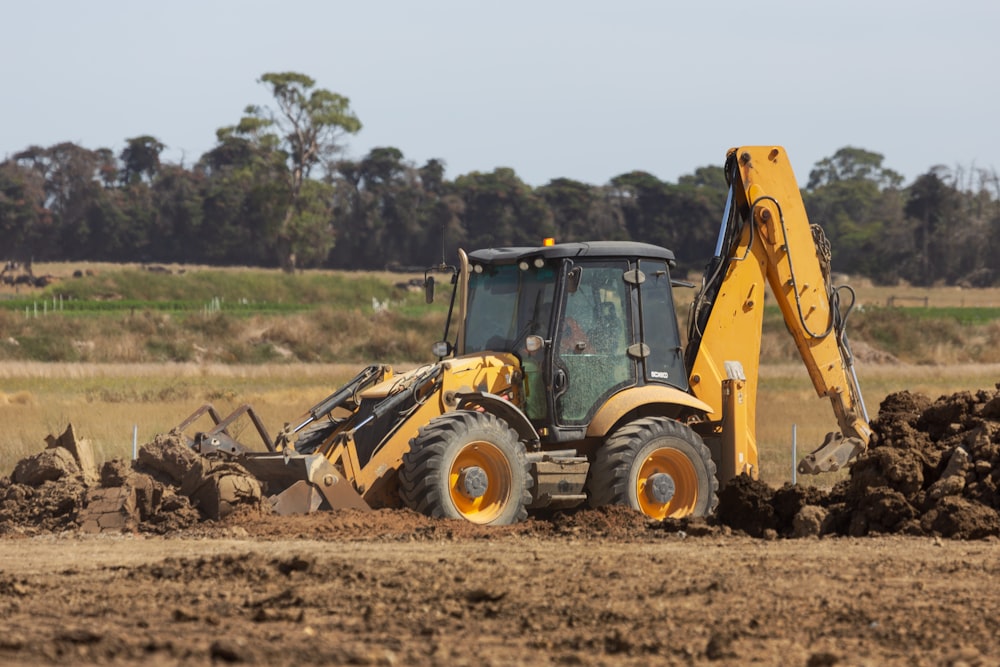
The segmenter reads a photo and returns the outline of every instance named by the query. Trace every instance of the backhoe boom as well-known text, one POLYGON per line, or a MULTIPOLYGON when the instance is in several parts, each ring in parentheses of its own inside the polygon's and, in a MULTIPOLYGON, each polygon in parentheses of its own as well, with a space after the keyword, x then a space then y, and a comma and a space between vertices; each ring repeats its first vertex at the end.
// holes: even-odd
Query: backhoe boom
POLYGON ((840 290, 831 286, 829 248, 821 228, 809 223, 794 174, 783 147, 740 147, 729 151, 725 167, 730 192, 714 258, 706 272, 701 291, 693 304, 687 354, 692 392, 715 409, 709 418, 722 424, 725 400, 735 385, 741 396, 740 409, 747 411, 744 419, 736 420, 738 433, 722 434, 735 449, 736 473, 758 474, 755 416, 765 285, 769 285, 818 395, 829 397, 842 434, 833 434, 798 466, 801 473, 835 471, 867 447, 871 434, 845 331, 846 314, 840 308, 840 290))

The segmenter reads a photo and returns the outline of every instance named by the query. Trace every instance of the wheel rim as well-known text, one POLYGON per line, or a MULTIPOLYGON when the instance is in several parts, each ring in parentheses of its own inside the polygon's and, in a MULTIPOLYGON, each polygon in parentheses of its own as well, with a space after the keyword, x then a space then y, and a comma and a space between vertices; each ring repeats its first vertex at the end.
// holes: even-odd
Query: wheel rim
POLYGON ((512 472, 508 461, 502 450, 491 443, 478 440, 463 447, 452 464, 449 473, 449 490, 452 502, 459 513, 466 519, 475 523, 488 523, 499 516, 511 498, 512 472), (462 482, 464 473, 475 469, 484 472, 487 479, 485 491, 477 497, 471 497, 466 490, 468 485, 462 482))
POLYGON ((669 448, 658 448, 650 453, 641 463, 636 480, 636 496, 640 510, 646 515, 656 519, 683 517, 693 513, 698 500, 698 478, 696 470, 687 455, 677 449, 669 448), (654 494, 646 486, 652 484, 652 477, 665 474, 672 478, 674 485, 673 496, 665 502, 658 502, 653 498, 654 494))

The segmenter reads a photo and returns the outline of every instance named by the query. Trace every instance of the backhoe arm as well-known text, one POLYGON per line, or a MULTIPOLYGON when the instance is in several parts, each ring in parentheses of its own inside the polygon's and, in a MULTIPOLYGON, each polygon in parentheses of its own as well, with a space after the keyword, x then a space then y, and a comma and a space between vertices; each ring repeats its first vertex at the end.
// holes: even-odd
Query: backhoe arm
POLYGON ((709 417, 721 420, 725 398, 737 382, 746 412, 745 419, 735 421, 741 433, 723 434, 735 449, 735 460, 743 463, 732 472, 756 474, 755 413, 764 300, 764 279, 769 285, 819 396, 829 396, 842 433, 828 435, 826 442, 799 464, 799 472, 814 473, 836 470, 866 448, 872 434, 857 381, 845 329, 846 313, 841 313, 840 292, 830 284, 829 248, 821 228, 809 224, 798 186, 783 147, 732 148, 727 155, 726 172, 730 192, 715 255, 706 272, 702 288, 692 307, 687 355, 692 391, 718 411, 709 417))

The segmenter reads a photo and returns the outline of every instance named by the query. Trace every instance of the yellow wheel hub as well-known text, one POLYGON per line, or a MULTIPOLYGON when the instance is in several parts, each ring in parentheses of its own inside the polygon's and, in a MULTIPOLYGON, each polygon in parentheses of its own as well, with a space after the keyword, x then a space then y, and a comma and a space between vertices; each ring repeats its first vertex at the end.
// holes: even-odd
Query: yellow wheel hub
POLYGON ((698 499, 698 475, 692 463, 684 453, 676 449, 665 447, 652 451, 641 463, 636 480, 636 496, 640 510, 647 516, 656 519, 684 517, 694 512, 698 499))
POLYGON ((459 452, 450 468, 449 475, 449 490, 452 502, 460 514, 470 522, 483 524, 488 523, 498 517, 510 500, 513 475, 507 458, 499 448, 489 442, 477 441, 465 445, 459 452))

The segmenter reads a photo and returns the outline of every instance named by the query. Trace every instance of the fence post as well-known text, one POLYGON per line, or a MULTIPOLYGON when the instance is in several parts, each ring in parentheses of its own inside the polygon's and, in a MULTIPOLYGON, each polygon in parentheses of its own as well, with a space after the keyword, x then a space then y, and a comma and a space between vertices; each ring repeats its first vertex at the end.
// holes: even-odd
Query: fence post
POLYGON ((792 426, 792 441, 791 445, 792 455, 792 483, 793 485, 797 484, 797 424, 793 423, 792 426))

